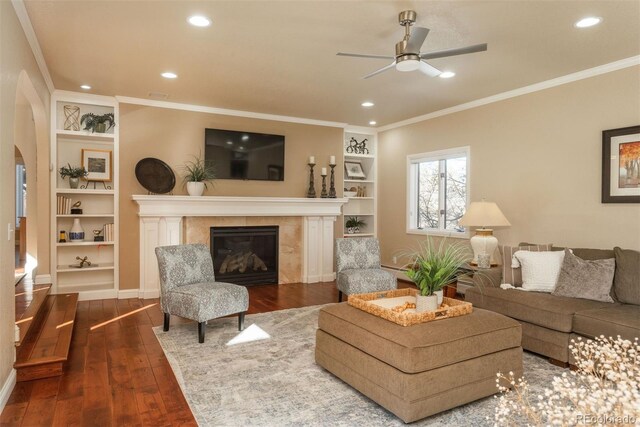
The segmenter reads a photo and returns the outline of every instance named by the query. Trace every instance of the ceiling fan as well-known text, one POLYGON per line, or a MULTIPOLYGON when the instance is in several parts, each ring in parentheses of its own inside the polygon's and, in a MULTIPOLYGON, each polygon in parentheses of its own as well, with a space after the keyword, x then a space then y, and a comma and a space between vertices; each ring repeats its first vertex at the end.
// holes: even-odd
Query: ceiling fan
POLYGON ((398 42, 395 48, 396 56, 390 56, 344 53, 340 52, 336 55, 363 58, 386 59, 394 60, 392 63, 373 72, 362 77, 366 79, 386 71, 394 67, 399 71, 410 71, 419 70, 425 74, 432 77, 439 76, 442 72, 425 61, 425 60, 486 51, 488 45, 485 43, 464 47, 424 53, 419 52, 430 30, 428 28, 418 27, 411 28, 416 20, 417 12, 410 10, 399 13, 399 24, 405 28, 405 35, 402 41, 398 42))

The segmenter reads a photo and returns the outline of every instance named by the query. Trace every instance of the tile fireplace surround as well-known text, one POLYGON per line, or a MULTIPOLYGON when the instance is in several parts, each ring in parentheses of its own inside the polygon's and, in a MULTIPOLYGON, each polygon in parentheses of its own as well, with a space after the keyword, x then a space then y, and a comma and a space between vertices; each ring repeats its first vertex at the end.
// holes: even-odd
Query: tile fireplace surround
POLYGON ((334 224, 346 199, 324 199, 257 197, 242 197, 135 195, 131 198, 137 203, 140 228, 140 298, 155 298, 159 296, 158 268, 154 250, 158 246, 186 243, 209 243, 209 226, 254 225, 280 225, 280 283, 290 283, 294 282, 311 283, 335 280, 333 256, 334 224))

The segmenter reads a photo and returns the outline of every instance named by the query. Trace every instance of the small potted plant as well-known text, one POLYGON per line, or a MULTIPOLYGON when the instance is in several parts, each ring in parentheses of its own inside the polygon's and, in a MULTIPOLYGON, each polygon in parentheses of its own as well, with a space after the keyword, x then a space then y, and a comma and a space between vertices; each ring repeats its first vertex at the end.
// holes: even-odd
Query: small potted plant
POLYGON ((189 195, 194 196, 201 196, 207 186, 207 182, 211 183, 215 178, 215 168, 213 163, 205 160, 198 156, 194 156, 193 160, 186 162, 184 166, 185 174, 184 179, 189 195))
POLYGON ((97 115, 93 113, 86 113, 81 118, 81 125, 85 125, 84 130, 100 133, 104 133, 110 129, 115 126, 114 113, 108 113, 101 115, 97 115))
POLYGON ((83 167, 73 167, 68 163, 67 165, 60 168, 59 173, 62 179, 69 178, 69 184, 70 188, 74 189, 78 188, 80 178, 84 178, 88 175, 88 171, 83 167))
POLYGON ((463 266, 472 259, 468 248, 461 243, 454 243, 450 244, 443 238, 437 247, 429 236, 424 243, 421 243, 419 249, 408 254, 410 261, 405 265, 407 277, 415 283, 419 290, 416 300, 416 311, 420 312, 436 310, 442 301, 442 289, 447 285, 455 282, 460 275, 464 273, 463 266))
POLYGON ((362 227, 366 226, 366 224, 361 218, 360 220, 357 216, 355 217, 348 217, 346 222, 345 225, 347 229, 347 233, 350 234, 355 234, 360 233, 360 227, 362 227))

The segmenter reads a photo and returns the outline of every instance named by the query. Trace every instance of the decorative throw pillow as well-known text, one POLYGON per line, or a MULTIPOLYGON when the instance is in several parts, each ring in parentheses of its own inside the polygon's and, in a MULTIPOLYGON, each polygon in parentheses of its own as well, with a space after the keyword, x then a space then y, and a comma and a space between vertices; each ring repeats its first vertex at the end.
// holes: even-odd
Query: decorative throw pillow
POLYGON ((610 295, 612 285, 615 271, 615 259, 585 260, 578 257, 565 249, 565 254, 556 289, 552 293, 553 295, 585 299, 597 301, 613 303, 614 301, 610 295))
POLYGON ((552 244, 547 244, 545 245, 523 245, 515 247, 507 246, 501 246, 500 251, 502 255, 502 283, 510 284, 516 287, 520 287, 522 284, 522 276, 520 268, 511 268, 513 255, 517 251, 529 251, 534 252, 547 251, 551 251, 552 244))
POLYGON ((522 280, 523 278, 522 289, 530 291, 551 292, 555 289, 558 278, 563 262, 564 252, 560 251, 547 251, 543 252, 521 251, 517 251, 514 255, 512 261, 512 268, 522 267, 522 280))
POLYGON ((633 250, 625 250, 615 246, 614 250, 616 266, 615 268, 614 289, 616 297, 620 302, 629 304, 640 305, 640 252, 633 250))

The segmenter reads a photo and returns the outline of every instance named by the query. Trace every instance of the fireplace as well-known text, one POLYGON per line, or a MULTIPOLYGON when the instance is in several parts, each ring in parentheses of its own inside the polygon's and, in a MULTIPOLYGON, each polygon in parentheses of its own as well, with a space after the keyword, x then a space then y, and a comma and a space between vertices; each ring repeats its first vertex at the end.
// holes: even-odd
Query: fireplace
POLYGON ((278 254, 279 250, 278 235, 278 226, 239 226, 235 227, 210 227, 210 245, 214 266, 215 276, 217 281, 233 283, 243 285, 278 284, 278 254))

